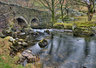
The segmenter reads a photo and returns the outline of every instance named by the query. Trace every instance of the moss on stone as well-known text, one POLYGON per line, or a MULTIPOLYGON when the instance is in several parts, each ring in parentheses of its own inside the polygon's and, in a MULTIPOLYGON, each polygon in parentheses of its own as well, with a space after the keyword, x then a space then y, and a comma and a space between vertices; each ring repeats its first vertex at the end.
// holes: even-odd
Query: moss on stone
POLYGON ((60 29, 64 29, 64 24, 62 23, 56 23, 52 26, 55 28, 60 29))
POLYGON ((41 39, 39 43, 38 43, 41 48, 43 48, 47 46, 48 45, 48 41, 46 39, 42 39, 42 41, 41 39))
POLYGON ((84 22, 83 22, 78 21, 74 23, 78 26, 76 27, 82 27, 80 28, 85 27, 87 28, 96 26, 96 23, 94 21, 90 21, 84 22))
POLYGON ((95 27, 96 25, 94 21, 88 21, 86 22, 75 22, 76 26, 76 27, 73 31, 74 35, 77 36, 93 36, 94 34, 92 27, 95 27))
POLYGON ((54 28, 59 29, 72 29, 72 27, 73 23, 55 23, 53 26, 54 28))
POLYGON ((85 21, 83 22, 83 21, 76 21, 76 22, 72 22, 72 23, 56 23, 54 24, 54 28, 57 28, 57 29, 70 29, 73 30, 73 33, 75 36, 83 36, 84 35, 85 36, 86 35, 86 36, 93 36, 94 34, 92 27, 96 27, 96 23, 94 21, 87 21, 85 22, 85 21), (73 27, 75 28, 73 29, 73 27), (74 26, 75 26, 75 27, 74 26))

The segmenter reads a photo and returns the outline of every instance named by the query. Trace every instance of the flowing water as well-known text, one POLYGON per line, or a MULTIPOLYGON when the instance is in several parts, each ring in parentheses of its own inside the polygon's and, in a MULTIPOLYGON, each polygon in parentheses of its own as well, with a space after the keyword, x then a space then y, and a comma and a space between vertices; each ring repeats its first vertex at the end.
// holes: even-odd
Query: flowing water
MULTIPOLYGON (((31 50, 35 53, 39 53, 40 55, 41 62, 43 63, 43 68, 96 68, 96 39, 95 37, 87 38, 74 37, 71 35, 70 35, 63 33, 60 32, 54 33, 54 30, 51 38, 52 39, 48 39, 49 44, 48 45, 48 46, 44 48, 40 48, 38 45, 38 43, 35 45, 29 48, 31 50)), ((42 38, 47 36, 46 33, 43 37, 42 35, 42 38)), ((60 30, 63 32, 65 31, 60 30)), ((42 32, 44 32, 43 30, 42 32)))

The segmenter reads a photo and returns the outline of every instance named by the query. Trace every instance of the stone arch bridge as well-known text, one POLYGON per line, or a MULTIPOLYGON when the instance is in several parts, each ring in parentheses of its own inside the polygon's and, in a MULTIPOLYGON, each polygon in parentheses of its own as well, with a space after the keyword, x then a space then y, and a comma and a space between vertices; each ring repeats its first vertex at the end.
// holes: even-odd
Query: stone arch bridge
MULTIPOLYGON (((8 22, 10 22, 14 20, 16 20, 21 23, 24 22, 27 24, 27 25, 32 23, 33 22, 38 22, 39 24, 46 23, 50 22, 51 18, 50 19, 50 14, 47 12, 34 9, 26 8, 24 8, 24 7, 12 4, 8 4, 1 2, 0 3, 0 14, 2 20, 2 18, 2 16, 5 17, 8 22)), ((1 19, 0 24, 1 22, 2 24, 1 20, 2 21, 1 19)), ((4 19, 5 18, 3 18, 3 19, 4 19)))

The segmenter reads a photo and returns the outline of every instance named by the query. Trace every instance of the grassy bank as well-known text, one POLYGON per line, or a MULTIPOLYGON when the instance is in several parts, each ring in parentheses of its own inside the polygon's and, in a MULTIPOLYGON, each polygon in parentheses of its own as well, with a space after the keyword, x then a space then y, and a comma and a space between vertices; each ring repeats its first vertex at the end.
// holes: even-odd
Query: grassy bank
POLYGON ((13 43, 9 42, 9 37, 7 37, 3 39, 1 37, 0 40, 0 68, 24 68, 20 65, 16 65, 16 63, 19 58, 19 56, 15 56, 13 59, 9 54, 10 54, 10 49, 11 51, 10 46, 12 46, 12 44, 13 43))
POLYGON ((25 67, 21 66, 23 65, 17 64, 17 62, 19 59, 21 55, 20 53, 17 53, 17 55, 13 57, 10 56, 10 50, 12 49, 9 47, 13 45, 11 44, 13 43, 9 42, 9 38, 11 38, 9 36, 5 38, 0 38, 0 68, 41 68, 42 66, 43 65, 39 62, 35 62, 34 64, 30 63, 32 64, 28 63, 25 67))

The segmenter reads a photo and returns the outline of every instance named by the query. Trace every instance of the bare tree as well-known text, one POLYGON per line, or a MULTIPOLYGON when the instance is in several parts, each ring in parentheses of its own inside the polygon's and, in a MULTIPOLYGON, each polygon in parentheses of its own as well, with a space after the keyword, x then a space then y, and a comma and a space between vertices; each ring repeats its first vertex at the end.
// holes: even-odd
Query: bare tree
POLYGON ((57 5, 59 1, 57 0, 38 0, 36 1, 40 3, 51 12, 52 16, 52 24, 56 23, 55 22, 55 10, 57 5))
POLYGON ((64 15, 63 10, 64 2, 66 1, 62 0, 59 0, 60 7, 61 13, 61 18, 63 22, 64 15))
POLYGON ((87 7, 88 11, 87 13, 88 17, 88 21, 91 21, 94 13, 95 13, 95 0, 70 0, 71 2, 69 3, 73 3, 75 5, 81 6, 80 5, 87 7))

